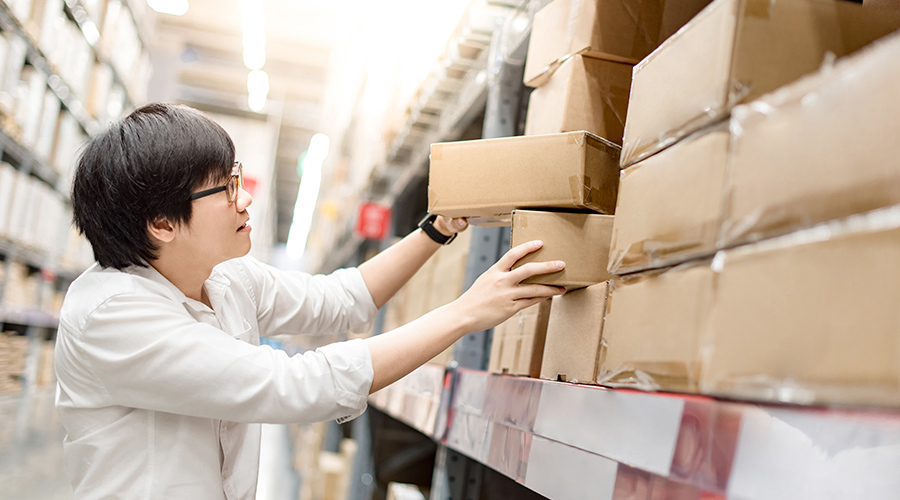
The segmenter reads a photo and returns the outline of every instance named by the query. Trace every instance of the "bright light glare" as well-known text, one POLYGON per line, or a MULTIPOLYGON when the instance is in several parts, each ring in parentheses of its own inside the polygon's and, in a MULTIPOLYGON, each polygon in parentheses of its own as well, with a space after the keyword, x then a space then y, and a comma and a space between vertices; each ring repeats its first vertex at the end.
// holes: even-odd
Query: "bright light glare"
POLYGON ((243 36, 243 62, 248 69, 255 70, 259 70, 264 66, 266 61, 265 46, 265 38, 245 32, 243 36))
POLYGON ((148 5, 155 11, 159 13, 180 16, 186 14, 189 8, 189 4, 188 0, 147 0, 148 5))
POLYGON ((266 103, 269 90, 269 78, 266 72, 259 70, 251 70, 248 75, 247 85, 248 93, 248 107, 255 112, 261 112, 264 108, 266 103))
POLYGON ((325 135, 320 133, 311 138, 309 147, 301 162, 302 175, 294 210, 293 217, 285 249, 288 258, 297 260, 301 259, 305 251, 320 188, 322 173, 322 166, 327 156, 331 140, 325 135))
POLYGON ((240 4, 243 35, 243 59, 245 66, 249 69, 254 70, 261 69, 264 65, 266 60, 265 49, 266 40, 265 33, 264 19, 261 2, 250 0, 241 0, 240 4))
POLYGON ((100 33, 95 24, 91 20, 87 20, 81 23, 82 30, 86 39, 90 45, 95 46, 100 37, 100 33))

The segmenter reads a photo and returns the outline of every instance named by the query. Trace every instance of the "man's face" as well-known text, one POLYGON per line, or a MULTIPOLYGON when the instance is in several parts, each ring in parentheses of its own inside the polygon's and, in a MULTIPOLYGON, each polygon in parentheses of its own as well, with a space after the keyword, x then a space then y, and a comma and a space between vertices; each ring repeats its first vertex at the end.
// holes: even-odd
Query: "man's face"
MULTIPOLYGON (((249 217, 247 209, 252 202, 252 196, 241 188, 237 188, 233 203, 229 198, 229 192, 224 190, 193 200, 191 222, 178 228, 180 243, 186 246, 193 257, 211 267, 228 260, 246 255, 251 248, 249 217)), ((197 192, 217 187, 214 183, 201 187, 197 192)))

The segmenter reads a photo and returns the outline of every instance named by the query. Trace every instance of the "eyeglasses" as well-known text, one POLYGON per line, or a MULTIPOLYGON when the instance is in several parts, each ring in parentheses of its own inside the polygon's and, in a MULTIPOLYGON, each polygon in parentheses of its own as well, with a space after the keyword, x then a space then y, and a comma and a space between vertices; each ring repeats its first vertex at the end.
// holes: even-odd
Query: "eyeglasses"
POLYGON ((197 192, 192 194, 190 198, 192 201, 197 199, 224 191, 225 191, 230 204, 236 200, 238 191, 243 187, 243 183, 242 164, 239 162, 235 162, 231 176, 225 185, 220 186, 197 192))

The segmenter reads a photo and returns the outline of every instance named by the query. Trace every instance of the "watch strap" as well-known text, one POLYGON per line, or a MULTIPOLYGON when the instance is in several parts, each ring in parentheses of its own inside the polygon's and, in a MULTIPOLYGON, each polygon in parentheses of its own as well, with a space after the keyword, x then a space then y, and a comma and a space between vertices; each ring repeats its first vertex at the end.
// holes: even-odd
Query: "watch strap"
POLYGON ((447 245, 455 239, 456 233, 450 236, 447 236, 441 233, 434 225, 438 215, 432 214, 428 214, 419 222, 418 227, 435 242, 441 245, 447 245))

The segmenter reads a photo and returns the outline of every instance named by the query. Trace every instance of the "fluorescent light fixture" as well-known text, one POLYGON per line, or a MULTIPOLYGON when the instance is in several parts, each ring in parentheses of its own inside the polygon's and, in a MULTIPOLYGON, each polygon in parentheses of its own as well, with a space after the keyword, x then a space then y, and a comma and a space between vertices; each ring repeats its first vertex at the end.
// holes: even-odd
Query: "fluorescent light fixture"
POLYGON ((265 46, 266 42, 263 11, 261 2, 250 0, 240 0, 242 26, 243 34, 242 38, 243 44, 243 60, 245 65, 248 69, 255 70, 262 69, 266 61, 265 46))
POLYGON ((92 21, 88 20, 84 20, 81 24, 82 31, 86 39, 90 45, 95 46, 100 37, 100 33, 96 26, 92 21))
POLYGON ((301 259, 305 251, 319 192, 322 175, 322 166, 327 156, 330 145, 330 140, 326 135, 318 133, 311 138, 309 147, 305 154, 300 157, 301 182, 299 187, 292 220, 285 249, 286 255, 291 259, 297 260, 301 259))
POLYGON ((248 107, 255 112, 261 112, 264 108, 266 103, 269 90, 269 78, 266 72, 257 69, 249 72, 247 81, 248 97, 248 107))
POLYGON ((248 69, 255 70, 262 69, 266 62, 265 45, 265 38, 245 32, 243 36, 243 62, 248 69))
POLYGON ((186 14, 189 8, 189 4, 188 0, 147 0, 147 4, 155 11, 159 13, 180 16, 186 14))

